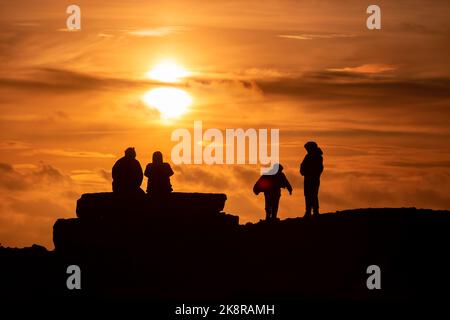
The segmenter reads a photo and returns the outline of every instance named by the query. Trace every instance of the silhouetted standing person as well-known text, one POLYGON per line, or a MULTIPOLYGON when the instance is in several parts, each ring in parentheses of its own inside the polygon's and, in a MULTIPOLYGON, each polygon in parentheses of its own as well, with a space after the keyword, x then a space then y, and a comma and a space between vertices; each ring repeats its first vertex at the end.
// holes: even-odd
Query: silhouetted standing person
POLYGON ((163 162, 163 156, 161 152, 157 151, 153 153, 152 163, 147 164, 145 171, 145 176, 148 177, 147 192, 152 195, 158 197, 164 197, 172 192, 172 187, 170 182, 170 178, 174 173, 169 163, 163 162))
POLYGON ((316 142, 310 141, 305 144, 304 146, 307 151, 307 153, 303 161, 300 166, 300 172, 303 177, 304 175, 304 188, 305 202, 306 208, 305 217, 311 216, 311 210, 313 210, 314 215, 319 215, 319 202, 318 197, 320 182, 320 177, 323 171, 323 152, 318 146, 316 142))
POLYGON ((276 164, 272 170, 277 170, 276 174, 268 175, 262 175, 255 184, 253 188, 253 192, 257 195, 261 192, 264 192, 265 202, 266 220, 276 220, 279 205, 279 201, 281 196, 281 188, 287 188, 291 196, 292 192, 292 187, 283 172, 283 168, 281 164, 276 164))
POLYGON ((134 148, 130 147, 125 150, 125 155, 117 161, 114 165, 112 169, 112 176, 113 180, 112 184, 113 188, 113 192, 118 193, 129 193, 144 192, 140 189, 143 179, 143 173, 142 168, 138 160, 136 160, 136 153, 134 148))

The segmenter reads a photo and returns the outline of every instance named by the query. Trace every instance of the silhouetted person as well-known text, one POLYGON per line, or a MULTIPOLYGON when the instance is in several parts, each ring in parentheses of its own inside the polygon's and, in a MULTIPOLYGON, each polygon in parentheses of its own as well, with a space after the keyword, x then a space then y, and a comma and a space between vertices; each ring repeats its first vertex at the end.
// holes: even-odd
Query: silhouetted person
POLYGON ((320 182, 320 177, 323 171, 323 152, 318 146, 316 142, 310 141, 305 144, 304 146, 307 151, 307 153, 303 161, 300 166, 300 173, 304 178, 304 190, 305 202, 306 208, 305 217, 311 216, 311 210, 313 210, 314 215, 319 215, 319 202, 318 197, 320 182))
POLYGON ((131 193, 144 192, 140 189, 143 179, 143 173, 142 168, 138 160, 136 160, 136 153, 134 148, 130 147, 125 150, 125 155, 117 161, 114 165, 112 169, 112 176, 113 180, 112 184, 113 188, 113 192, 118 193, 131 193))
POLYGON ((268 175, 262 175, 255 184, 253 188, 253 192, 257 195, 261 192, 264 192, 265 202, 266 220, 277 220, 277 215, 280 197, 281 197, 281 188, 287 188, 291 196, 292 192, 292 187, 283 172, 283 168, 281 164, 276 164, 272 170, 277 170, 276 174, 268 175))
POLYGON ((145 171, 145 176, 148 177, 147 192, 152 195, 158 197, 164 197, 172 192, 172 187, 170 182, 170 178, 174 173, 169 163, 163 162, 163 156, 161 152, 157 151, 153 153, 152 163, 147 164, 145 171))

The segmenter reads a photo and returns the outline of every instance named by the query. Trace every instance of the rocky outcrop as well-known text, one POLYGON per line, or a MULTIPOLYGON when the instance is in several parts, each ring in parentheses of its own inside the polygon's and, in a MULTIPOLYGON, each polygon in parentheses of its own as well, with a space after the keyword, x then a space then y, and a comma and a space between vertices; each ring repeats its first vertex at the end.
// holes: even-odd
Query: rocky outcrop
POLYGON ((222 212, 226 197, 222 195, 174 193, 172 198, 160 202, 141 194, 138 198, 117 198, 111 193, 83 195, 77 205, 77 218, 58 220, 54 226, 55 252, 48 252, 38 247, 27 249, 0 249, 0 297, 23 297, 25 291, 30 298, 41 297, 45 299, 83 297, 98 299, 141 299, 157 301, 183 301, 199 299, 211 301, 304 301, 332 299, 404 301, 413 298, 423 299, 448 297, 450 263, 447 258, 450 240, 450 212, 404 208, 359 209, 325 214, 309 218, 294 218, 268 223, 264 221, 239 226, 237 217, 222 212), (69 291, 66 286, 67 266, 77 264, 82 271, 82 291, 69 291), (381 270, 381 290, 369 290, 366 285, 369 265, 378 265, 381 270))
POLYGON ((176 237, 184 233, 194 233, 200 230, 209 230, 208 232, 217 232, 237 228, 239 220, 237 216, 228 215, 222 212, 226 199, 226 194, 184 193, 174 192, 164 199, 155 199, 145 194, 137 194, 133 196, 123 196, 111 193, 84 194, 77 202, 76 214, 78 218, 57 220, 54 226, 53 238, 56 251, 66 255, 78 252, 87 252, 96 250, 145 246, 150 246, 158 242, 157 238, 169 233, 176 237))
POLYGON ((76 213, 78 217, 83 219, 100 218, 107 218, 113 216, 118 216, 124 219, 131 219, 133 214, 144 216, 175 214, 184 212, 186 214, 192 213, 197 216, 211 216, 219 213, 224 209, 226 198, 226 194, 190 193, 173 192, 165 199, 154 199, 150 196, 143 193, 139 193, 133 196, 124 196, 112 193, 105 193, 83 194, 77 202, 76 213))

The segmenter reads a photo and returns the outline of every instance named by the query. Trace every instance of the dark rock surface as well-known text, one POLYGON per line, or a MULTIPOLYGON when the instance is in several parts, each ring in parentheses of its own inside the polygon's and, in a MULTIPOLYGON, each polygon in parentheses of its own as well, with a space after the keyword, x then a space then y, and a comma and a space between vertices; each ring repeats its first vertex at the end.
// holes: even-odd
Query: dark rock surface
POLYGON ((158 199, 156 200, 145 194, 137 194, 133 197, 127 196, 122 196, 109 192, 107 193, 83 194, 77 202, 76 212, 78 218, 91 218, 117 216, 124 217, 134 214, 157 214, 162 213, 161 208, 167 213, 182 210, 188 213, 196 212, 193 214, 197 216, 204 214, 214 214, 222 211, 225 205, 226 198, 225 194, 190 193, 172 192, 167 199, 162 200, 158 199))
POLYGON ((0 248, 0 263, 2 284, 0 296, 7 297, 34 295, 71 298, 77 296, 96 298, 179 300, 205 299, 224 300, 235 299, 320 300, 324 299, 377 300, 406 300, 414 298, 448 297, 449 274, 450 212, 410 208, 357 209, 326 214, 307 219, 297 218, 268 223, 264 221, 254 224, 238 225, 238 217, 222 213, 227 196, 212 194, 187 194, 175 193, 165 201, 155 201, 144 195, 133 199, 120 199, 109 193, 83 195, 77 205, 77 219, 59 219, 54 226, 55 251, 50 252, 38 247, 19 249, 0 248), (80 266, 82 273, 82 291, 71 291, 66 288, 66 267, 72 264, 80 266), (382 274, 382 290, 367 290, 367 267, 373 264, 380 266, 382 274))
POLYGON ((189 238, 198 232, 219 233, 238 226, 239 220, 237 216, 227 215, 221 211, 224 207, 227 195, 221 194, 187 193, 173 193, 165 200, 155 200, 144 194, 131 197, 121 197, 111 193, 100 193, 98 194, 84 194, 77 202, 76 212, 79 218, 71 219, 60 219, 55 222, 53 235, 55 251, 65 256, 97 250, 136 248, 153 246, 163 235, 172 235, 174 239, 169 239, 168 242, 177 241, 184 231, 189 238))

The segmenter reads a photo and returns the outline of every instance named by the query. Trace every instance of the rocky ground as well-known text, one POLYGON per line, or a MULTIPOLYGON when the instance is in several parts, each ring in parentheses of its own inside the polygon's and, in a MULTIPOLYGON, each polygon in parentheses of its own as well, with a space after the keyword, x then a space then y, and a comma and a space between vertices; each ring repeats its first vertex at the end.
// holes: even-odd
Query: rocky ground
POLYGON ((238 217, 222 213, 227 196, 214 194, 176 194, 162 202, 141 195, 136 198, 118 198, 111 193, 84 195, 77 203, 77 218, 57 220, 54 227, 55 251, 49 251, 37 245, 20 249, 0 247, 0 297, 5 298, 53 298, 70 299, 84 297, 91 299, 152 299, 171 301, 203 299, 216 300, 276 299, 281 300, 377 300, 400 301, 412 299, 450 296, 447 289, 450 282, 448 257, 450 238, 450 212, 410 208, 357 209, 324 214, 317 217, 288 219, 269 223, 264 221, 254 224, 239 225, 238 217), (78 265, 81 271, 81 290, 69 290, 66 286, 68 265, 78 265), (366 283, 369 276, 366 269, 371 265, 379 266, 381 276, 381 290, 369 290, 366 283))

